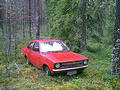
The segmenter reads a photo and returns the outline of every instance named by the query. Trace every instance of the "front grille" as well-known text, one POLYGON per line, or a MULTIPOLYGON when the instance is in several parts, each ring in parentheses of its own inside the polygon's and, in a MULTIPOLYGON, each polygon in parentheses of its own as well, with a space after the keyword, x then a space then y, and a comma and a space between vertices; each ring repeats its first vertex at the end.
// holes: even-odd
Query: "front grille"
POLYGON ((84 65, 84 61, 80 61, 78 62, 66 63, 62 63, 61 66, 61 68, 67 68, 76 67, 82 65, 84 65))

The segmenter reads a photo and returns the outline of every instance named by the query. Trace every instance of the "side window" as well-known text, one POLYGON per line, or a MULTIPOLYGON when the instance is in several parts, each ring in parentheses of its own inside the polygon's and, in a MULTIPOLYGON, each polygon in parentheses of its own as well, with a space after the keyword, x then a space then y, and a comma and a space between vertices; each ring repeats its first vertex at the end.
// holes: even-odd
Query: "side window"
POLYGON ((37 52, 41 51, 39 49, 39 43, 37 42, 35 42, 33 46, 33 49, 32 50, 36 52, 37 52))
POLYGON ((34 42, 31 42, 28 46, 27 48, 29 49, 33 49, 32 48, 34 44, 34 42))

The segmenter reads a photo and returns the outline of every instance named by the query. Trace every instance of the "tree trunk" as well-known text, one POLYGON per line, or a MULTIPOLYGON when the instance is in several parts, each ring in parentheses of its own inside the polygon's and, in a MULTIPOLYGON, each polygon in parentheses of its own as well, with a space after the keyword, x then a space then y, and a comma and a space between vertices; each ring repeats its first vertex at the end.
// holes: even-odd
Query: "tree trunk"
POLYGON ((25 18, 24 20, 25 12, 25 4, 23 0, 24 5, 23 3, 23 11, 22 18, 23 16, 22 24, 23 26, 22 25, 23 35, 23 41, 25 38, 25 18))
POLYGON ((110 10, 110 0, 107 0, 106 5, 106 17, 109 16, 110 10))
POLYGON ((31 21, 31 0, 29 0, 29 35, 31 40, 32 38, 31 26, 32 22, 31 21))
POLYGON ((115 17, 115 21, 114 34, 114 45, 113 52, 112 63, 112 67, 111 74, 116 77, 116 76, 120 75, 120 0, 116 0, 116 8, 115 17))
POLYGON ((2 37, 4 37, 4 23, 3 25, 4 21, 4 11, 3 13, 4 9, 4 2, 5 1, 1 0, 0 11, 1 15, 0 13, 0 17, 1 21, 0 19, 1 23, 1 27, 2 33, 2 37))
POLYGON ((0 22, 0 26, 2 33, 2 37, 4 37, 4 21, 3 16, 3 12, 1 12, 0 13, 2 13, 2 16, 0 22))
POLYGON ((42 8, 40 0, 38 0, 38 26, 36 34, 36 39, 39 39, 40 37, 40 29, 41 17, 42 14, 41 11, 42 13, 41 8, 42 8), (40 8, 40 6, 41 6, 41 7, 40 8))
POLYGON ((87 29, 86 22, 86 16, 87 4, 87 0, 82 0, 82 12, 81 10, 82 14, 82 29, 81 40, 82 38, 81 43, 81 47, 83 51, 86 50, 86 27, 87 29))
MULTIPOLYGON (((7 43, 8 43, 8 47, 6 48, 6 56, 7 56, 6 58, 7 58, 7 65, 6 65, 7 76, 9 77, 10 76, 9 63, 10 62, 10 52, 11 52, 11 17, 10 17, 10 12, 7 11, 8 10, 8 6, 6 7, 6 10, 7 12, 6 13, 7 14, 7 22, 6 23, 7 23, 7 43)), ((7 2, 8 3, 8 2, 7 2)), ((8 4, 7 5, 8 5, 8 4)))

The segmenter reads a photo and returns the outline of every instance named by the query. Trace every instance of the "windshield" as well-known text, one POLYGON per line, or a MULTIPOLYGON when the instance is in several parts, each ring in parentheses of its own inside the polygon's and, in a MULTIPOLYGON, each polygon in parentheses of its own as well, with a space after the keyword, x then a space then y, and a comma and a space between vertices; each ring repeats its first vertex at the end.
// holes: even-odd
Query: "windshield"
POLYGON ((48 42, 41 42, 40 45, 40 51, 43 52, 51 52, 54 51, 52 52, 57 51, 68 51, 69 49, 68 48, 63 42, 59 41, 52 41, 48 42))

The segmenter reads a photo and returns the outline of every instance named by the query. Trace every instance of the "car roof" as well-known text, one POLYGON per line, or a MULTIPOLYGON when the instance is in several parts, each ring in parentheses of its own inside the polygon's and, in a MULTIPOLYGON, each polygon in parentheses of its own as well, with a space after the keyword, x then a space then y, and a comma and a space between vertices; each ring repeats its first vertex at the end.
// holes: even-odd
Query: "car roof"
POLYGON ((33 40, 30 42, 43 42, 56 41, 60 41, 62 40, 50 39, 42 39, 38 40, 33 40))

